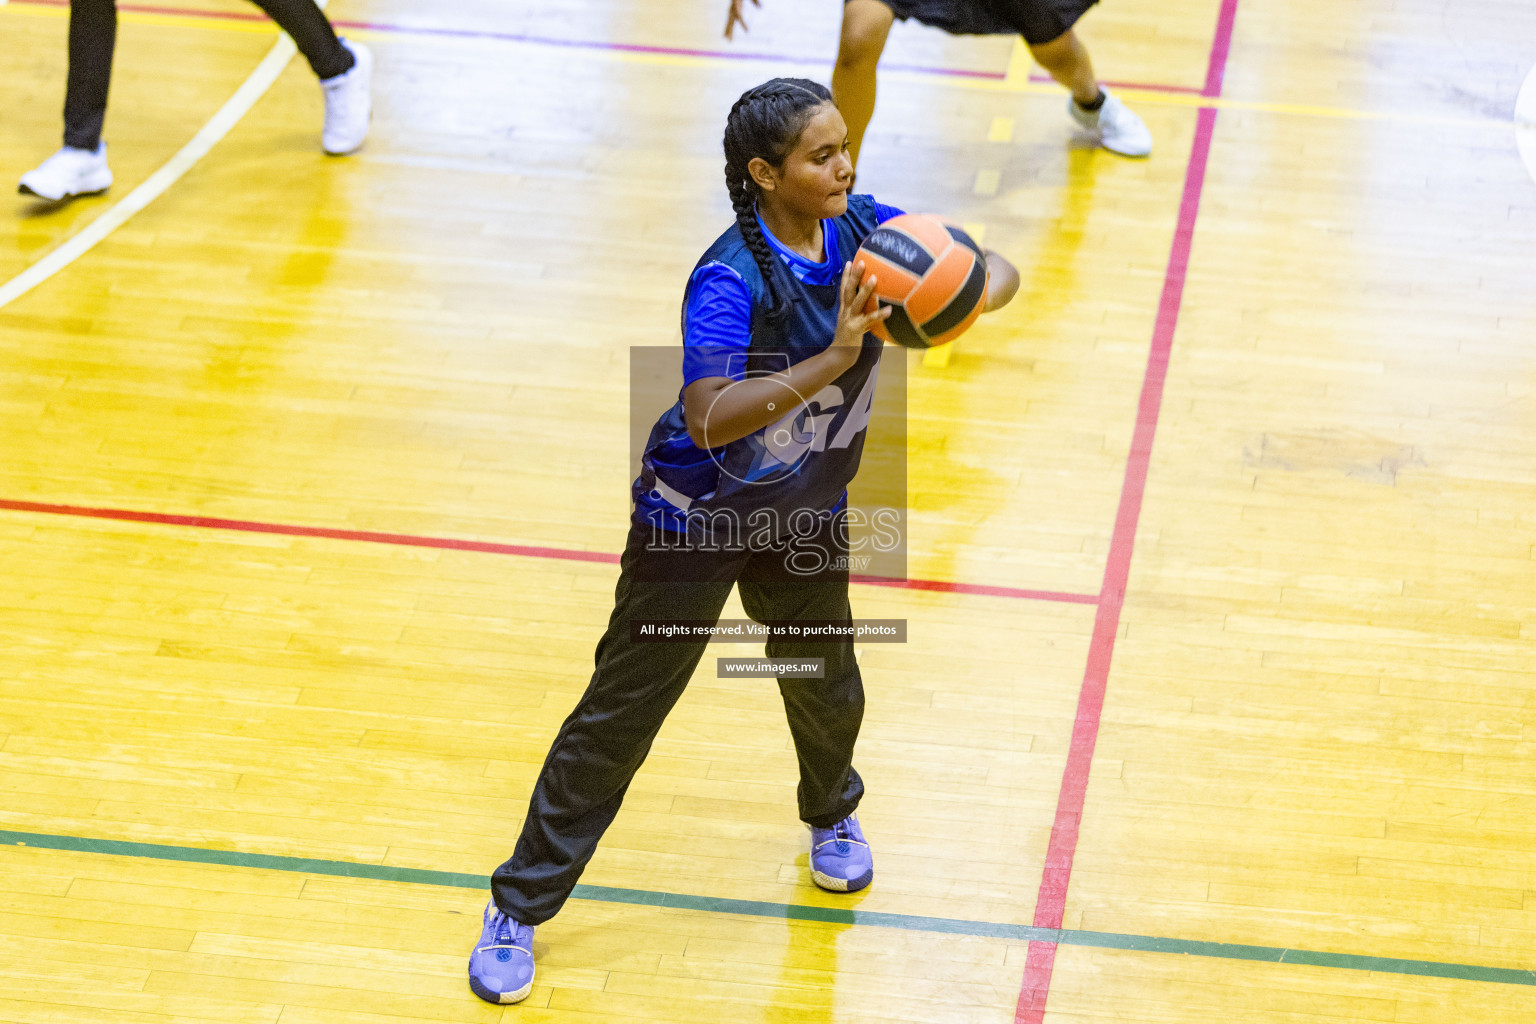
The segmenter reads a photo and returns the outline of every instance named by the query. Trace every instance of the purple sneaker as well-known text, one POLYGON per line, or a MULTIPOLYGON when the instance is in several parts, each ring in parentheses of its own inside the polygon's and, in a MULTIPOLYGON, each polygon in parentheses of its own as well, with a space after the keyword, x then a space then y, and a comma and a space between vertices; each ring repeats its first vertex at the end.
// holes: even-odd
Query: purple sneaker
POLYGON ((470 987, 479 998, 493 1004, 513 1004, 525 999, 531 991, 534 975, 534 959, 532 949, 534 928, 520 923, 504 914, 492 902, 486 907, 482 932, 476 947, 470 956, 468 968, 470 987))
POLYGON ((840 892, 857 891, 869 885, 873 876, 872 853, 861 831, 855 815, 851 815, 830 828, 812 828, 810 859, 811 873, 816 884, 826 890, 840 892))

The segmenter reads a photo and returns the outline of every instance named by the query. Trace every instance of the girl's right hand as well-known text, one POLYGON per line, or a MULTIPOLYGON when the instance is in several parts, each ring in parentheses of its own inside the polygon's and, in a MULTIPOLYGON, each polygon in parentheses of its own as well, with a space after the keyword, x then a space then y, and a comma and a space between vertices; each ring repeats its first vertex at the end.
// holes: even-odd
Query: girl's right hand
POLYGON ((890 306, 880 307, 871 312, 865 312, 869 299, 874 293, 876 277, 866 270, 865 263, 861 262, 845 264, 840 290, 837 323, 831 347, 862 347, 864 335, 876 324, 888 318, 891 312, 890 306))
MULTIPOLYGON (((730 0, 727 23, 724 35, 727 40, 732 40, 735 26, 739 24, 744 32, 749 29, 743 15, 743 0, 730 0)), ((760 7, 760 0, 751 0, 754 6, 760 7)))

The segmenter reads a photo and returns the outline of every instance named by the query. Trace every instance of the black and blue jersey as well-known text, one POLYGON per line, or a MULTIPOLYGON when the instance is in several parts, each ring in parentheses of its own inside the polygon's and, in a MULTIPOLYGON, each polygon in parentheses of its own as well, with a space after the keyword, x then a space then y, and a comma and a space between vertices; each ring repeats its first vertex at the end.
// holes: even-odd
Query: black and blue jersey
MULTIPOLYGON (((781 536, 796 512, 830 513, 839 507, 858 468, 874 394, 881 342, 870 334, 856 363, 816 395, 806 395, 780 420, 745 438, 711 449, 696 448, 688 434, 681 397, 653 426, 633 489, 636 519, 672 531, 712 530, 725 517, 741 528, 763 523, 781 536), (762 509, 772 514, 752 519, 762 509)), ((768 294, 760 270, 735 224, 702 255, 689 279, 683 306, 683 386, 708 376, 741 379, 778 372, 825 349, 834 338, 843 268, 877 225, 903 212, 877 203, 868 195, 852 195, 844 215, 823 220, 824 252, 822 261, 811 261, 782 245, 758 219, 763 236, 783 266, 773 285, 784 312, 776 320, 768 316, 768 294)))

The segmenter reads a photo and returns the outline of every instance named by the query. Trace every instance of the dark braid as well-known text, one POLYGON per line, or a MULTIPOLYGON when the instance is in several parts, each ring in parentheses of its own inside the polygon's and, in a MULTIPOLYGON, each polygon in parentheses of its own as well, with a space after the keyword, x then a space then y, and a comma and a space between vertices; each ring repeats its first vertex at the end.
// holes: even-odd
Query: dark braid
POLYGON ((730 111, 724 136, 725 174, 727 187, 740 231, 763 277, 770 320, 779 320, 786 311, 774 283, 780 261, 774 256, 758 225, 755 207, 760 192, 747 167, 752 159, 760 157, 777 168, 795 147, 815 108, 832 100, 828 88, 808 79, 776 78, 742 93, 730 111))

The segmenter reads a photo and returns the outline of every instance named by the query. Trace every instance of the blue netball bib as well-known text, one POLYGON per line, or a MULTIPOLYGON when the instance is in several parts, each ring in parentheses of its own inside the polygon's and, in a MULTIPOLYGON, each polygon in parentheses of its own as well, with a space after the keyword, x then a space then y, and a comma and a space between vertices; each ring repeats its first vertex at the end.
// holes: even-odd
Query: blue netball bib
MULTIPOLYGON (((751 435, 713 449, 698 449, 688 435, 681 397, 652 429, 633 488, 636 520, 670 531, 722 541, 779 542, 794 531, 795 518, 834 513, 845 502, 847 485, 857 473, 874 396, 882 343, 868 334, 856 363, 817 394, 807 395, 781 419, 751 435)), ((703 376, 724 376, 739 380, 778 372, 825 349, 833 340, 843 268, 880 221, 901 213, 862 195, 850 197, 846 214, 824 221, 825 259, 819 264, 789 252, 764 230, 770 245, 780 256, 774 267, 774 289, 785 311, 776 322, 767 315, 767 291, 760 271, 736 224, 724 233, 699 259, 691 285, 704 267, 737 276, 750 297, 750 310, 722 310, 720 315, 750 318, 749 344, 721 344, 689 352, 688 381, 703 376)))

